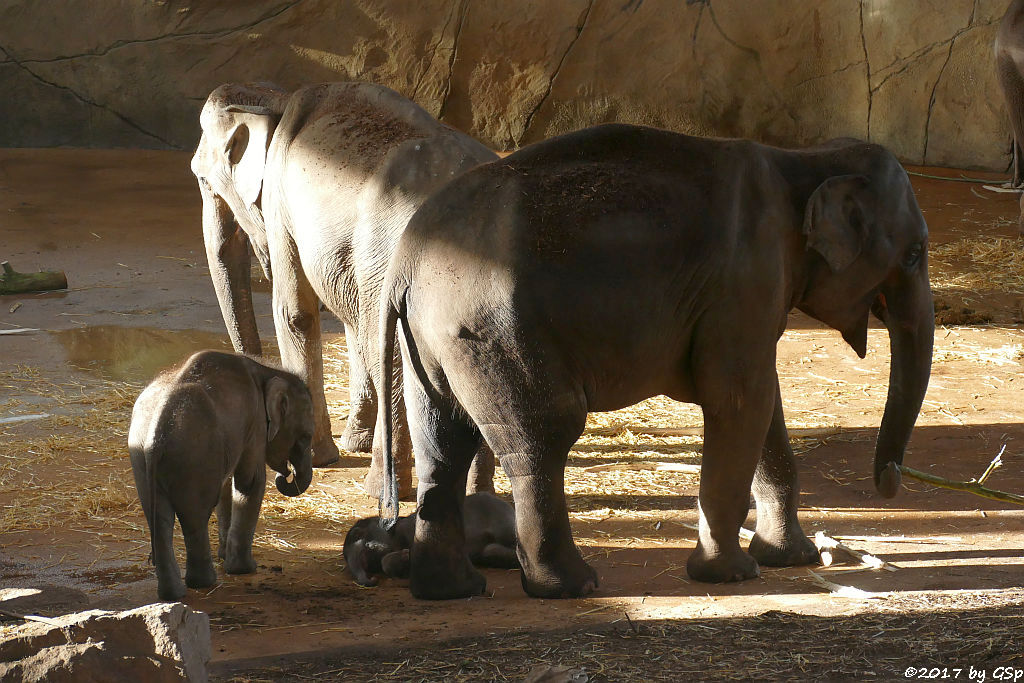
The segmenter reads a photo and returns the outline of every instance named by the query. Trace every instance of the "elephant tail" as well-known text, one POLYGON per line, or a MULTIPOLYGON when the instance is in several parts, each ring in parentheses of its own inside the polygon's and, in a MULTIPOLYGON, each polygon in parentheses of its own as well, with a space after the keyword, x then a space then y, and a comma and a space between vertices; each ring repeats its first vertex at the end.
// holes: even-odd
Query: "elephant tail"
POLYGON ((378 509, 381 528, 390 530, 396 523, 399 513, 399 498, 398 483, 395 471, 394 450, 394 418, 395 360, 397 323, 402 313, 398 307, 404 308, 404 295, 397 299, 386 294, 390 289, 385 286, 382 302, 380 332, 380 364, 378 396, 378 421, 377 430, 382 436, 381 441, 384 459, 384 485, 381 490, 378 509))

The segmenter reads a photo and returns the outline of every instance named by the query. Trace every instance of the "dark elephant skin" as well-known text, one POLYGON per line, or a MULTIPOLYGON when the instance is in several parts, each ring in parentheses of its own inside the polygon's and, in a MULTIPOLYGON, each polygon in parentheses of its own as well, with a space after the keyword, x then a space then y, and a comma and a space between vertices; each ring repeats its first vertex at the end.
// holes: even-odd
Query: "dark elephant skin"
POLYGON ((583 431, 588 411, 611 411, 658 394, 701 405, 704 418, 699 540, 686 565, 691 578, 714 583, 758 577, 760 564, 778 566, 812 563, 819 557, 797 520, 798 486, 795 460, 789 445, 776 371, 776 344, 794 307, 837 329, 860 356, 865 354, 869 310, 886 323, 892 346, 890 386, 875 455, 875 487, 887 497, 898 491, 900 463, 924 396, 930 372, 934 317, 927 267, 928 232, 906 174, 895 158, 880 146, 843 139, 805 150, 784 150, 741 140, 705 139, 636 126, 606 124, 542 142, 468 172, 423 203, 402 237, 385 284, 381 342, 386 377, 392 328, 401 320, 406 402, 417 460, 418 514, 409 585, 415 596, 440 599, 479 594, 486 584, 467 558, 456 492, 481 438, 490 445, 512 483, 523 586, 534 597, 568 597, 589 594, 599 583, 573 542, 562 485, 568 451, 583 431), (752 489, 757 507, 756 534, 746 553, 737 542, 752 489))
MULTIPOLYGON (((272 281, 274 320, 283 366, 306 380, 313 397, 316 432, 313 445, 315 466, 325 466, 339 460, 324 396, 320 318, 321 302, 345 324, 352 408, 340 444, 349 451, 375 451, 365 485, 368 494, 378 496, 384 476, 379 447, 372 449, 378 397, 372 375, 378 368, 379 292, 393 249, 413 212, 429 194, 466 169, 497 158, 492 151, 465 135, 439 123, 419 106, 386 87, 365 83, 327 83, 288 92, 270 84, 224 85, 211 92, 200 117, 204 133, 191 163, 204 201, 204 235, 211 276, 235 350, 253 355, 261 352, 251 294, 249 244, 272 281)), ((400 444, 397 448, 403 494, 412 496, 411 451, 402 405, 395 408, 400 444)), ((487 451, 481 457, 486 460, 470 483, 470 490, 492 490, 493 456, 487 451)))
MULTIPOLYGON (((1024 0, 1012 0, 1000 23, 994 47, 997 74, 1006 104, 1013 132, 1012 159, 1013 172, 1011 183, 1014 188, 1024 188, 1024 161, 1021 157, 1024 140, 1024 0)), ((1024 193, 1021 197, 1021 216, 1018 222, 1018 231, 1024 235, 1024 193)))
MULTIPOLYGON (((355 523, 346 536, 343 551, 347 567, 357 583, 363 586, 376 586, 380 574, 395 578, 407 578, 410 566, 410 549, 413 544, 416 521, 416 514, 399 518, 389 530, 381 526, 379 517, 366 518, 355 523)), ((515 569, 520 567, 516 553, 515 514, 513 506, 489 492, 480 492, 465 496, 463 512, 467 553, 473 566, 515 569)))
POLYGON ((211 587, 216 581, 207 526, 213 510, 217 509, 220 557, 228 574, 254 573, 256 566, 252 554, 253 538, 266 485, 266 466, 278 472, 276 486, 283 495, 296 496, 306 491, 312 479, 311 444, 314 427, 311 396, 304 382, 294 374, 268 367, 244 356, 201 350, 176 367, 160 374, 143 391, 134 404, 128 442, 134 479, 149 528, 160 599, 180 600, 187 588, 211 587), (175 516, 182 527, 186 549, 186 576, 183 584, 172 545, 175 516))

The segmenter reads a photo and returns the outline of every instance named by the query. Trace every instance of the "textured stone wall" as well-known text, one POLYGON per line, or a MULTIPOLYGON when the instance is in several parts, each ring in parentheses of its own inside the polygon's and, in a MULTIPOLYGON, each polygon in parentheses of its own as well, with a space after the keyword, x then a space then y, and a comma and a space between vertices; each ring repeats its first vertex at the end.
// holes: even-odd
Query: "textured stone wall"
POLYGON ((1004 169, 1008 163, 1009 125, 995 77, 991 43, 1008 0, 226 0, 211 2, 176 0, 7 0, 0 4, 0 145, 193 148, 198 138, 197 112, 209 91, 223 82, 269 80, 288 87, 329 80, 373 80, 393 87, 447 122, 502 150, 607 120, 637 122, 693 133, 750 137, 775 144, 801 145, 845 134, 880 142, 911 163, 1004 169))

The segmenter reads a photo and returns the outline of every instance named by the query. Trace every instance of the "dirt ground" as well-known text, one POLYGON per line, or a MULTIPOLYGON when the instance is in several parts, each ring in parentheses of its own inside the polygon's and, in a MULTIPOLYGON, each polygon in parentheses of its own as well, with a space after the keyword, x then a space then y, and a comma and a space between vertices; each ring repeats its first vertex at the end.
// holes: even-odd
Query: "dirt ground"
MULTIPOLYGON (((587 599, 555 601, 526 598, 517 572, 487 570, 488 596, 439 604, 414 600, 402 580, 360 589, 344 570, 340 546, 349 524, 377 508, 359 489, 369 456, 344 453, 339 467, 317 471, 310 493, 287 501, 270 486, 257 539, 258 574, 228 577, 210 591, 188 591, 187 603, 211 615, 214 678, 223 680, 518 680, 540 663, 583 668, 592 680, 959 678, 984 670, 989 680, 1024 668, 1024 508, 909 481, 892 501, 875 495, 870 476, 872 448, 888 385, 888 341, 884 329, 870 329, 868 356, 861 361, 837 334, 798 314, 778 346, 782 393, 802 475, 801 519, 807 534, 823 531, 898 567, 894 571, 872 570, 846 558, 812 571, 829 582, 859 590, 829 593, 806 568, 764 569, 761 578, 739 584, 707 585, 688 580, 684 563, 695 542, 697 475, 678 466, 700 463, 700 410, 659 397, 623 411, 594 415, 570 456, 567 486, 576 541, 600 574, 600 590, 587 599)), ((0 256, 19 270, 64 269, 71 287, 67 292, 0 297, 0 329, 37 328, 34 332, 0 335, 0 418, 46 413, 47 418, 0 425, 0 608, 49 615, 89 608, 124 609, 156 600, 147 531, 134 491, 125 445, 131 402, 154 371, 198 348, 228 348, 201 244, 200 199, 184 153, 134 151, 0 150, 0 256)), ((987 481, 992 488, 1024 493, 1024 242, 1016 237, 1017 196, 990 192, 978 184, 913 178, 931 233, 932 280, 939 308, 932 382, 906 458, 908 466, 959 480, 978 477, 1004 444, 1003 465, 987 481)), ((338 322, 326 320, 326 367, 335 435, 347 414, 344 336, 338 322)), ((264 339, 273 339, 268 284, 257 286, 257 309, 264 339)), ((958 171, 917 169, 960 179, 958 171)))

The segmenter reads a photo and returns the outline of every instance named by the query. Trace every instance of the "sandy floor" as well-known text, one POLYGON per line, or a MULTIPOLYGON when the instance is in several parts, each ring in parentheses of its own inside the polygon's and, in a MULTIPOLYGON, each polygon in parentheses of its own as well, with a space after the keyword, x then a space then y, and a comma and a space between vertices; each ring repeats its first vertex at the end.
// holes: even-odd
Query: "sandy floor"
MULTIPOLYGON (((697 476, 644 463, 700 463, 699 410, 658 397, 626 411, 596 415, 570 456, 568 490, 576 542, 601 575, 601 589, 588 600, 543 601, 526 598, 516 572, 488 571, 489 597, 444 603, 416 602, 400 580, 363 590, 344 571, 339 549, 348 524, 376 510, 359 488, 369 457, 345 453, 339 467, 318 471, 309 494, 290 502, 269 491, 257 540, 258 574, 228 577, 210 592, 188 592, 187 603, 212 615, 215 675, 227 679, 518 679, 539 662, 583 667, 600 680, 702 678, 903 678, 906 667, 929 667, 1022 668, 1020 611, 1024 598, 1024 508, 910 482, 891 502, 877 497, 869 480, 872 448, 888 385, 888 341, 883 329, 870 330, 868 358, 860 361, 834 332, 796 314, 778 349, 786 413, 802 466, 802 518, 806 532, 825 531, 898 566, 897 571, 869 571, 845 560, 816 572, 827 580, 869 592, 851 597, 830 596, 805 569, 765 570, 761 579, 730 585, 702 585, 686 578, 685 561, 695 542, 697 476)), ((45 419, 0 426, 0 589, 39 589, 38 593, 3 601, 4 608, 47 615, 93 607, 124 608, 155 600, 146 528, 135 495, 124 444, 131 403, 153 371, 197 348, 227 348, 202 246, 199 199, 185 154, 140 151, 0 150, 0 256, 19 270, 64 269, 70 284, 68 292, 0 297, 0 329, 38 328, 39 332, 0 336, 0 418, 48 412, 45 419)), ((985 191, 977 184, 913 179, 932 234, 932 278, 945 324, 937 329, 932 383, 905 464, 956 479, 976 478, 1005 443, 1004 465, 988 481, 993 488, 1024 493, 1024 309, 1024 263, 1016 233, 1017 197, 985 191), (988 248, 987 264, 971 260, 988 248)), ((344 339, 337 321, 327 321, 329 394, 336 435, 347 413, 344 339)), ((266 283, 256 301, 265 340, 273 336, 266 283)))

